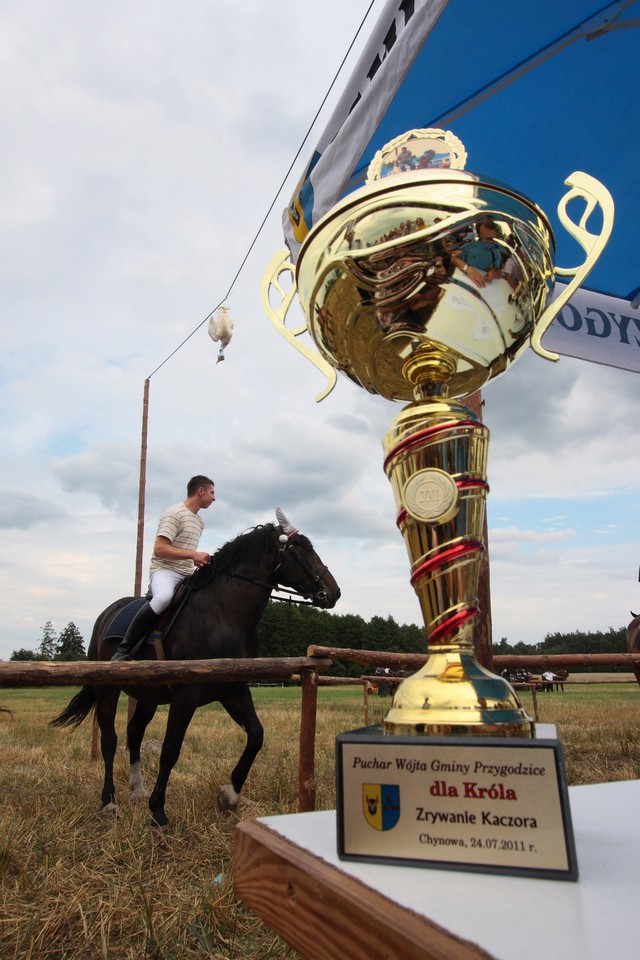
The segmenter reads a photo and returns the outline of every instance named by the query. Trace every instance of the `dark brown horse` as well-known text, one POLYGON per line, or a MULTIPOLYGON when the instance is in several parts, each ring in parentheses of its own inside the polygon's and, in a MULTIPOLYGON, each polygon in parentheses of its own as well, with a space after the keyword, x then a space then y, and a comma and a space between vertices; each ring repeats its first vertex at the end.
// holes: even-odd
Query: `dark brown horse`
MULTIPOLYGON (((640 616, 631 611, 632 619, 627 628, 627 647, 629 653, 637 654, 640 658, 640 616)), ((637 680, 640 684, 640 662, 636 660, 632 666, 632 669, 637 680)))
MULTIPOLYGON (((341 594, 338 585, 307 539, 278 511, 279 524, 259 525, 226 544, 214 554, 209 565, 197 571, 187 583, 191 587, 187 603, 181 608, 164 640, 165 657, 170 660, 256 657, 258 653, 257 627, 274 588, 284 586, 309 599, 315 606, 332 609, 341 594)), ((245 682, 221 683, 210 682, 167 686, 128 685, 122 689, 138 702, 127 727, 127 738, 130 760, 130 785, 134 801, 147 797, 140 770, 140 750, 144 733, 160 703, 170 703, 165 735, 160 757, 159 773, 148 804, 156 824, 164 827, 168 823, 164 808, 167 783, 196 708, 217 700, 246 733, 246 746, 231 775, 231 782, 220 789, 217 800, 220 810, 235 809, 252 764, 263 744, 263 728, 256 714, 249 685, 245 682)), ((113 771, 116 748, 115 716, 120 689, 109 686, 85 686, 50 724, 54 726, 78 725, 95 706, 101 737, 101 747, 105 770, 102 794, 102 812, 117 809, 113 771)), ((110 660, 118 639, 107 639, 114 616, 134 598, 123 598, 110 605, 97 619, 88 650, 89 660, 110 660)), ((154 659, 154 646, 145 644, 137 659, 154 659)))

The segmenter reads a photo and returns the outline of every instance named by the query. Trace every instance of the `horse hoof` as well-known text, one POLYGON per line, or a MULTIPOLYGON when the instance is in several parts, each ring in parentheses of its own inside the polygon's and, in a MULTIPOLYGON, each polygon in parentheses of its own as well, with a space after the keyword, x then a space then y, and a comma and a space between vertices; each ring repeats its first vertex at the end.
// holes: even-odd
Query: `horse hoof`
POLYGON ((159 810, 153 811, 152 809, 152 824, 156 827, 161 830, 166 830, 169 822, 164 810, 159 810))
POLYGON ((118 808, 115 802, 110 802, 104 805, 99 811, 100 815, 105 816, 111 815, 116 816, 118 808))
POLYGON ((132 802, 136 803, 149 798, 149 794, 147 790, 143 787, 137 787, 132 789, 130 795, 132 802))
POLYGON ((236 810, 239 800, 239 795, 230 783, 221 788, 217 796, 217 804, 220 812, 233 812, 236 810))

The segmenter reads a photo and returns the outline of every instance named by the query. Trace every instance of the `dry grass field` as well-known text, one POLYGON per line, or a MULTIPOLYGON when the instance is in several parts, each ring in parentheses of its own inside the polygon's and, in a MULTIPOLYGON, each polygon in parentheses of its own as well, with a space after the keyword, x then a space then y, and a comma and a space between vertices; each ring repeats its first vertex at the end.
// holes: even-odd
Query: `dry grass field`
MULTIPOLYGON (((147 807, 128 802, 128 763, 124 747, 125 703, 118 722, 120 739, 116 769, 120 806, 117 818, 98 815, 102 764, 90 761, 90 720, 75 731, 49 729, 47 723, 76 691, 51 689, 0 690, 0 703, 14 714, 0 713, 0 957, 4 960, 181 960, 193 957, 226 960, 284 960, 296 955, 234 898, 232 886, 233 831, 238 817, 218 814, 214 798, 242 749, 243 735, 216 705, 197 712, 169 786, 167 805, 170 827, 165 833, 151 827, 147 807)), ((568 684, 564 692, 538 694, 540 721, 556 723, 566 754, 569 783, 576 784, 640 778, 640 691, 637 684, 568 684)), ((248 780, 238 815, 241 819, 296 811, 299 690, 263 687, 255 693, 266 734, 265 745, 248 780)), ((364 725, 361 689, 324 687, 320 692, 317 737, 318 809, 335 806, 333 749, 335 734, 364 725)), ((160 713, 148 733, 142 758, 147 786, 153 784, 165 716, 160 713)), ((369 723, 380 722, 391 701, 371 697, 369 723)))

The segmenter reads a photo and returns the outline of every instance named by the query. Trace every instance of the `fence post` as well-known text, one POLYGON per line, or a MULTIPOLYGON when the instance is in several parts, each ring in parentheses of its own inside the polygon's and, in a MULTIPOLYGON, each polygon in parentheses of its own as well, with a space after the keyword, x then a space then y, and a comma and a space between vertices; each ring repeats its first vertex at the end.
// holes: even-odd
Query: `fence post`
POLYGON ((315 743, 317 708, 318 674, 315 669, 301 669, 300 676, 302 694, 299 753, 298 794, 298 812, 310 812, 315 810, 316 792, 315 767, 315 743))

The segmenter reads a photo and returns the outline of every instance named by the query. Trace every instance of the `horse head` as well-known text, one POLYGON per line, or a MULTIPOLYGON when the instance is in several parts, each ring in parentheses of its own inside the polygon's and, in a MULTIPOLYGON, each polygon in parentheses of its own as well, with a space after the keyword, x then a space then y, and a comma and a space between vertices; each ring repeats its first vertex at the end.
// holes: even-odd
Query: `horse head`
POLYGON ((278 506, 276 511, 279 551, 278 564, 275 573, 277 582, 294 590, 311 601, 312 605, 327 609, 334 607, 341 594, 339 587, 332 574, 315 551, 309 539, 296 529, 278 506))

